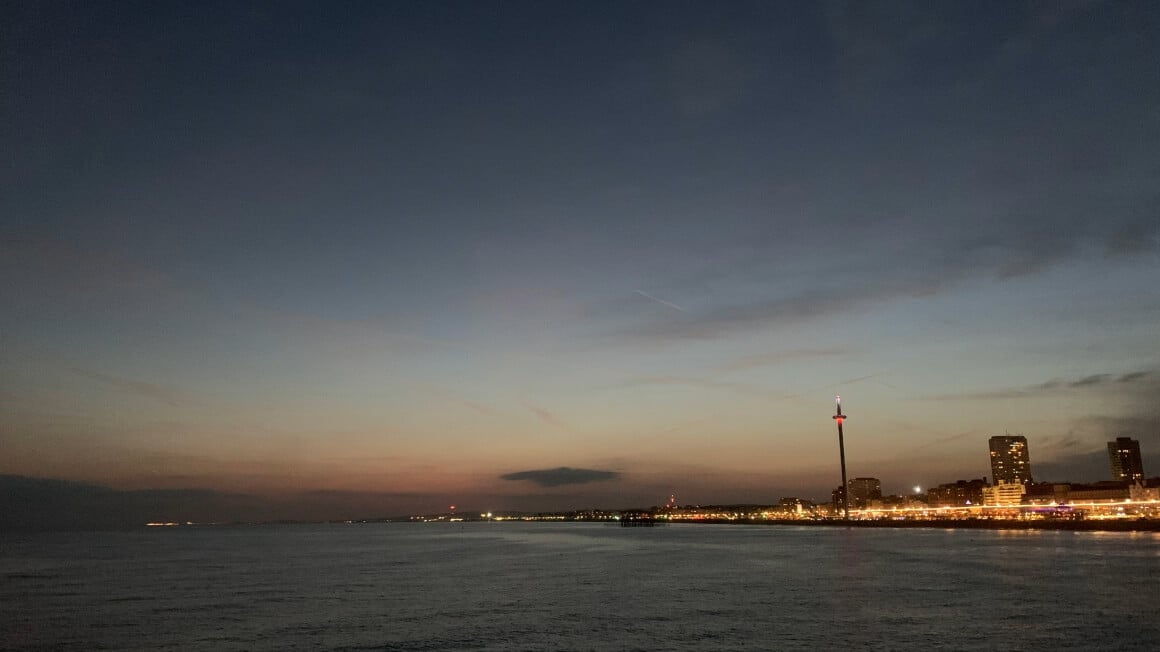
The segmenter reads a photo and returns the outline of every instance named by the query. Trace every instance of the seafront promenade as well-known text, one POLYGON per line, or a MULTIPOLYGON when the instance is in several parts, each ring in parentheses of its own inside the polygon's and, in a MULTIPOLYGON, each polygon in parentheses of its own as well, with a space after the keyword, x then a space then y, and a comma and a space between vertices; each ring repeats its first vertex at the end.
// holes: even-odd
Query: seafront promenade
POLYGON ((750 519, 740 520, 718 519, 680 521, 686 523, 737 524, 806 527, 889 528, 916 529, 951 529, 1076 531, 1133 532, 1160 532, 1160 520, 1154 519, 1094 520, 1029 520, 1007 519, 904 519, 853 520, 829 519, 810 520, 806 519, 750 519))

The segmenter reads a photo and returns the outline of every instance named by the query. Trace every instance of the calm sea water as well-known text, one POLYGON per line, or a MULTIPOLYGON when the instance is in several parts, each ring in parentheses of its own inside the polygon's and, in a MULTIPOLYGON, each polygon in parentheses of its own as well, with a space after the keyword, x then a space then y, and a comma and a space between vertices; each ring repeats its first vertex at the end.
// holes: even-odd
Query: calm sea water
POLYGON ((109 533, 0 535, 0 640, 8 649, 132 649, 639 650, 941 649, 950 650, 1160 650, 1160 536, 1153 534, 852 529, 690 525, 638 530, 588 524, 482 523, 175 528, 109 533))

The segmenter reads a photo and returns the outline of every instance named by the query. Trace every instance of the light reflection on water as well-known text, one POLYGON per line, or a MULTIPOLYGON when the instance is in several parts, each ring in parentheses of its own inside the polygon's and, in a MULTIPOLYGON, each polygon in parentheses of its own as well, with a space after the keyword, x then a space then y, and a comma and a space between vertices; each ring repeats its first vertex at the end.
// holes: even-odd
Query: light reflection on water
POLYGON ((1154 533, 1119 533, 678 525, 661 528, 623 528, 586 524, 469 523, 156 529, 117 533, 15 535, 0 540, 0 643, 16 648, 91 649, 263 649, 310 648, 526 650, 568 649, 605 650, 798 649, 822 645, 854 648, 987 650, 1008 649, 1160 649, 1160 625, 1154 611, 1160 599, 1160 536, 1154 533))

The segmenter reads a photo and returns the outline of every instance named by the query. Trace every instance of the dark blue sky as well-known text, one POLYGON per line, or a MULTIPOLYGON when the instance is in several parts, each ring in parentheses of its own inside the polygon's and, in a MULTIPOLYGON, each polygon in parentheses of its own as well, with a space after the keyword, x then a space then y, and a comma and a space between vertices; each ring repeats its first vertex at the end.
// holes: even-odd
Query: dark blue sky
POLYGON ((186 487, 254 491, 317 489, 396 492, 439 503, 467 494, 496 506, 523 500, 549 505, 683 493, 699 500, 759 500, 779 492, 821 494, 834 480, 828 409, 835 391, 847 394, 853 473, 883 477, 888 490, 987 474, 984 439, 1002 431, 1024 432, 1042 468, 1097 479, 1107 472, 1090 458, 1108 437, 1128 432, 1160 452, 1160 431, 1143 404, 1157 394, 1160 253, 1160 11, 1155 3, 350 3, 229 3, 6 4, 0 24, 0 225, 3 235, 4 450, 0 472, 100 482, 122 487, 186 487), (501 477, 563 466, 615 472, 593 482, 535 489, 501 477))

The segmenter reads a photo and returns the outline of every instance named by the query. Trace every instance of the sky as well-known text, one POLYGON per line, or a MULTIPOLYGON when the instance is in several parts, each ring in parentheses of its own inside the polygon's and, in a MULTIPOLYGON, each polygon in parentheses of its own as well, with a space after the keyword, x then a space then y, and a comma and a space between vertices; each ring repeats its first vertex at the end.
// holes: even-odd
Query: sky
MULTIPOLYGON (((1160 5, 1153 2, 576 2, 4 3, 0 23, 0 473, 128 492, 166 492, 278 504, 278 515, 407 513, 446 509, 557 509, 682 503, 771 502, 783 496, 826 497, 840 481, 832 401, 843 395, 849 475, 880 477, 887 493, 989 475, 988 436, 1026 434, 1036 480, 1109 480, 1105 441, 1124 434, 1141 440, 1148 475, 1160 474, 1160 191, 1160 5)), ((199 502, 208 518, 242 508, 199 502)))

